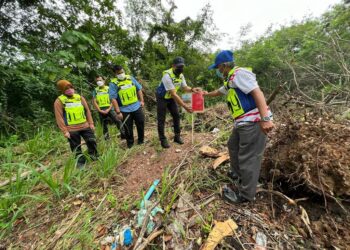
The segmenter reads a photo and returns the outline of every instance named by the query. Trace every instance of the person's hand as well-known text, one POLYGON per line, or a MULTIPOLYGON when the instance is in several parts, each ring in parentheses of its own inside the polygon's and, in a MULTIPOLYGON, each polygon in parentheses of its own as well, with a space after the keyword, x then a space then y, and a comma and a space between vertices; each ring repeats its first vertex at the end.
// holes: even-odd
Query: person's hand
POLYGON ((143 109, 144 105, 144 101, 140 101, 141 106, 143 109))
POLYGON ((106 114, 105 110, 101 110, 100 108, 99 113, 104 114, 106 114))
POLYGON ((260 126, 262 130, 265 134, 269 134, 267 133, 270 132, 275 126, 273 122, 271 121, 261 121, 260 124, 260 126))
POLYGON ((117 119, 121 121, 123 120, 123 115, 120 111, 120 113, 117 113, 117 119))
POLYGON ((192 113, 193 111, 191 106, 187 105, 185 105, 184 108, 187 112, 192 113))
POLYGON ((64 137, 68 139, 70 139, 70 133, 68 131, 64 133, 64 137))
POLYGON ((201 92, 203 96, 204 96, 208 95, 208 91, 203 90, 202 92, 201 92))
POLYGON ((89 126, 92 131, 96 131, 95 130, 94 124, 90 124, 89 126))
POLYGON ((105 114, 108 114, 110 112, 111 108, 111 107, 105 110, 105 114))
POLYGON ((192 92, 197 93, 202 91, 202 89, 198 87, 194 87, 196 88, 192 88, 192 92))

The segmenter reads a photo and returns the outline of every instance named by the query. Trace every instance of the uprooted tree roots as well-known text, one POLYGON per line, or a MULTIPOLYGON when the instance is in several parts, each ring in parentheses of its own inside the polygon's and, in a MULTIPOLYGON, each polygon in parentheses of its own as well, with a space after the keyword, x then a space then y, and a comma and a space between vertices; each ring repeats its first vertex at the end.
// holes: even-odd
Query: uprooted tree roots
POLYGON ((265 159, 263 166, 265 175, 274 181, 283 179, 293 186, 303 186, 313 192, 326 198, 330 198, 337 201, 337 198, 346 198, 350 197, 350 129, 349 124, 342 124, 329 118, 323 118, 315 119, 310 116, 302 121, 293 121, 290 117, 280 124, 272 138, 270 145, 266 148, 265 159))

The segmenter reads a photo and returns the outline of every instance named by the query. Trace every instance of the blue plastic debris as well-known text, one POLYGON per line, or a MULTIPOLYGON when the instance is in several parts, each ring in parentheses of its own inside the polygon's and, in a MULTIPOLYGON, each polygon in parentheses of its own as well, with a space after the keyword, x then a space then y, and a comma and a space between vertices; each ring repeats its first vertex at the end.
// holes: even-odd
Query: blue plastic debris
POLYGON ((111 249, 112 250, 116 250, 118 245, 115 241, 113 244, 112 242, 111 249))
POLYGON ((157 178, 149 189, 141 202, 141 203, 140 207, 143 208, 144 208, 145 204, 145 201, 149 200, 149 199, 153 193, 157 185, 159 184, 160 180, 158 179, 157 178))
POLYGON ((132 244, 133 239, 132 232, 130 228, 126 228, 123 233, 124 239, 123 244, 124 246, 128 246, 132 244))

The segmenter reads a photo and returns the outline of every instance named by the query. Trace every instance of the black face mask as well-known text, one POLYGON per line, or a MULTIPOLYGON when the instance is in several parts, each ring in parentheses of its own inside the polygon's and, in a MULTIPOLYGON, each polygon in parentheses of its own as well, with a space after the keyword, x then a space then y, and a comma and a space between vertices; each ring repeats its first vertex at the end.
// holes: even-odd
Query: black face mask
POLYGON ((183 73, 184 69, 183 67, 178 67, 180 68, 175 68, 174 71, 175 75, 181 75, 179 74, 183 73))

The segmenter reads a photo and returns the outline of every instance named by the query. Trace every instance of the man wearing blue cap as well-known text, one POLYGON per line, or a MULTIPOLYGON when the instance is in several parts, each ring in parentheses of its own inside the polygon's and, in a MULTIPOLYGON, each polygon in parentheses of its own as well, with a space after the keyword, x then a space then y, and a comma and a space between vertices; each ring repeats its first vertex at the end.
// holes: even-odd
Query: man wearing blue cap
POLYGON ((231 191, 230 195, 225 195, 225 189, 223 195, 235 203, 240 203, 254 200, 261 166, 261 162, 266 142, 266 134, 273 129, 272 114, 266 103, 264 95, 260 89, 256 80, 255 74, 248 68, 243 68, 235 66, 233 53, 228 50, 223 50, 216 56, 214 64, 209 67, 209 69, 215 69, 218 76, 224 79, 224 85, 217 90, 210 92, 204 92, 204 95, 212 97, 226 95, 229 109, 234 120, 234 128, 228 142, 231 170, 231 178, 239 178, 239 183, 238 192, 231 191))
POLYGON ((178 105, 182 106, 185 110, 191 113, 192 109, 190 106, 186 105, 177 92, 180 88, 186 92, 198 92, 202 90, 199 88, 192 88, 187 86, 185 78, 183 74, 185 63, 184 58, 180 57, 176 57, 173 61, 172 68, 168 69, 163 72, 163 76, 161 82, 157 88, 156 92, 157 104, 157 110, 158 132, 159 137, 161 144, 162 148, 169 148, 170 146, 165 135, 164 129, 166 116, 166 110, 168 109, 173 119, 173 124, 175 136, 174 137, 174 142, 180 144, 184 143, 180 136, 181 129, 180 126, 180 116, 178 108, 178 105))

